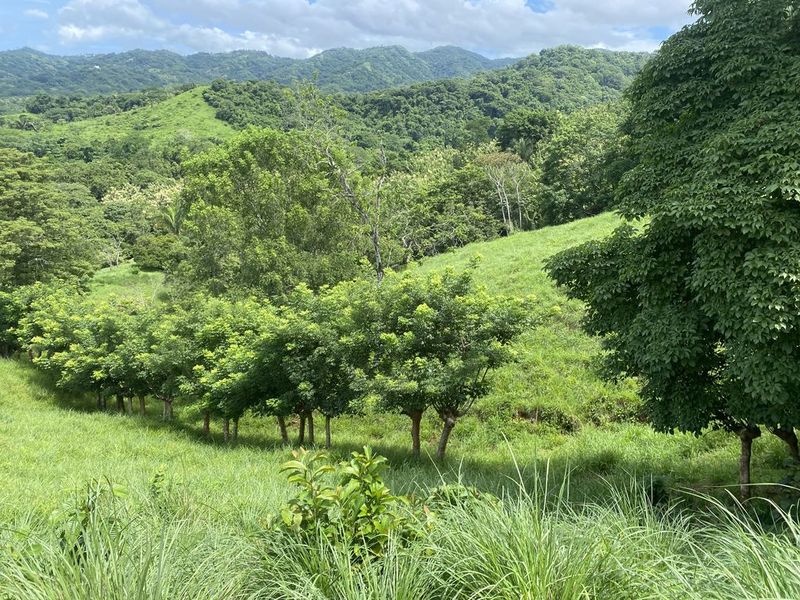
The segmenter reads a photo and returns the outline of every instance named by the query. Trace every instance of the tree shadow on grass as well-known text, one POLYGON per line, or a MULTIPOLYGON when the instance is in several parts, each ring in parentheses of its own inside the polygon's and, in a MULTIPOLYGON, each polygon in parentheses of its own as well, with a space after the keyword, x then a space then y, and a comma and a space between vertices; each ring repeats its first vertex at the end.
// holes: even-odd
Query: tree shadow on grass
MULTIPOLYGON (((435 461, 424 449, 422 458, 416 459, 410 453, 410 438, 403 443, 395 430, 386 438, 381 432, 388 428, 408 425, 405 419, 386 417, 381 428, 365 417, 364 422, 349 420, 340 427, 339 420, 334 420, 334 434, 331 452, 334 458, 341 459, 367 445, 390 461, 387 479, 397 492, 418 493, 441 484, 458 482, 500 495, 514 496, 523 492, 565 497, 577 502, 608 500, 616 489, 635 487, 658 502, 663 495, 676 495, 668 473, 658 471, 657 466, 643 458, 633 459, 620 452, 601 447, 588 449, 576 456, 557 455, 546 461, 530 456, 515 455, 510 446, 502 452, 488 450, 477 455, 455 450, 444 461, 435 461)), ((130 427, 177 434, 195 443, 224 450, 244 449, 276 453, 290 460, 291 450, 299 448, 296 437, 297 419, 290 420, 292 442, 289 447, 282 444, 275 423, 267 418, 247 417, 237 440, 225 444, 218 422, 209 435, 203 432, 201 415, 189 408, 179 406, 174 420, 165 421, 160 417, 161 403, 148 398, 148 413, 144 416, 135 414, 124 417, 130 427)), ((60 409, 90 414, 118 415, 112 399, 106 411, 98 411, 96 399, 87 394, 71 393, 57 388, 52 377, 36 368, 25 360, 19 360, 20 371, 35 396, 60 409)), ((317 448, 321 447, 319 440, 324 438, 324 429, 318 425, 317 448)), ((721 495, 725 488, 716 486, 721 495)), ((729 465, 733 474, 736 465, 729 465)))

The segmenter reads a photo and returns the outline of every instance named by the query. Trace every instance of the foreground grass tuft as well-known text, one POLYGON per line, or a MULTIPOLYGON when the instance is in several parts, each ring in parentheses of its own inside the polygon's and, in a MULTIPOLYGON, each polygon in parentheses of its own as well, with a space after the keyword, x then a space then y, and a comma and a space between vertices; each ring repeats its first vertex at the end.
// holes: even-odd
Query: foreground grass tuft
POLYGON ((31 516, 20 517, 0 530, 0 598, 17 600, 61 598, 156 599, 225 598, 368 600, 483 599, 487 600, 691 598, 800 598, 800 548, 797 543, 798 525, 787 513, 776 512, 779 524, 769 531, 739 513, 712 502, 712 509, 693 515, 654 508, 641 489, 633 486, 624 492, 611 492, 607 502, 576 506, 557 496, 535 491, 500 502, 478 502, 438 509, 428 535, 410 544, 389 543, 383 555, 364 560, 345 545, 335 545, 324 538, 308 541, 266 528, 244 529, 233 524, 209 523, 200 510, 165 511, 153 504, 117 498, 98 505, 84 522, 78 547, 65 543, 58 524, 31 516))

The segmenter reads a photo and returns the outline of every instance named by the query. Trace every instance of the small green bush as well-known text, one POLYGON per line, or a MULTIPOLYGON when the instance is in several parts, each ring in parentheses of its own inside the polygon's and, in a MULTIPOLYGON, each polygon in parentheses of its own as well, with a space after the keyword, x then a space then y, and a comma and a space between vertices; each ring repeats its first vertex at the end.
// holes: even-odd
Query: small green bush
POLYGON ((518 419, 527 420, 535 424, 545 424, 553 426, 563 433, 574 433, 580 429, 581 423, 578 418, 555 406, 539 406, 528 408, 518 408, 516 415, 518 419))
POLYGON ((297 493, 280 512, 268 521, 271 529, 295 534, 312 544, 315 539, 323 538, 336 545, 348 545, 357 557, 383 556, 391 535, 400 540, 411 540, 419 537, 425 533, 421 521, 414 516, 409 497, 393 495, 381 476, 387 461, 385 457, 374 454, 369 447, 365 447, 363 453, 353 452, 349 460, 333 464, 327 452, 309 452, 303 449, 293 452, 295 459, 284 464, 280 471, 288 474, 288 481, 298 487, 297 493))

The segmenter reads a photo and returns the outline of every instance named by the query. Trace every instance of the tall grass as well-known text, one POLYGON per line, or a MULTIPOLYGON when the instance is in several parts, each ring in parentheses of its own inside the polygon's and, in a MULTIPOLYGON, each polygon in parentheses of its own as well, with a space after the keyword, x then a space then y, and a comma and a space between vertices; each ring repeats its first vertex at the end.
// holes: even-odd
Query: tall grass
POLYGON ((411 543, 393 540, 382 557, 361 562, 349 547, 333 545, 324 539, 307 543, 288 534, 236 522, 210 522, 202 511, 178 498, 165 504, 124 499, 103 504, 86 520, 79 552, 61 540, 58 526, 34 516, 20 517, 0 532, 0 599, 239 599, 424 600, 428 599, 555 600, 676 598, 800 598, 800 526, 791 515, 772 505, 777 525, 762 526, 742 510, 705 497, 709 509, 699 514, 652 506, 645 489, 632 485, 627 490, 611 489, 605 502, 577 505, 568 501, 564 490, 534 490, 497 502, 473 501, 438 511, 427 536, 411 543))

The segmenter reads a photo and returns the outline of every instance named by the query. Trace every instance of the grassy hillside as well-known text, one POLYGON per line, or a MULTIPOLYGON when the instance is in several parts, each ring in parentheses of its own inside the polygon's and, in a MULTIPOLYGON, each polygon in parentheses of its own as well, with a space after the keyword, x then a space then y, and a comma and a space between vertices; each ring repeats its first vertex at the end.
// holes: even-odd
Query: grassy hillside
POLYGON ((55 125, 45 134, 53 138, 69 137, 87 143, 115 138, 121 138, 128 134, 137 133, 147 137, 153 145, 173 141, 177 138, 189 141, 195 139, 224 139, 233 133, 232 127, 215 118, 215 112, 204 100, 202 94, 205 88, 198 87, 153 105, 118 114, 64 124, 55 125))
MULTIPOLYGON (((398 489, 407 491, 458 478, 488 490, 514 489, 516 479, 532 486, 547 467, 556 481, 571 471, 573 496, 603 496, 608 480, 626 483, 632 479, 664 478, 665 483, 701 487, 731 484, 736 480, 737 447, 734 437, 715 432, 702 437, 660 435, 635 420, 637 401, 633 382, 613 386, 600 380, 594 370, 599 344, 579 331, 580 306, 565 299, 540 270, 542 259, 565 246, 608 233, 618 221, 609 214, 569 224, 474 245, 428 261, 419 268, 430 270, 465 264, 475 253, 484 256, 477 278, 494 291, 535 296, 542 308, 543 324, 516 344, 520 360, 493 375, 494 392, 454 429, 450 460, 444 465, 409 462, 408 419, 400 416, 368 416, 337 419, 333 427, 335 453, 343 453, 367 443, 391 458, 390 482, 398 489)), ((276 467, 289 456, 280 446, 274 421, 250 417, 242 421, 239 445, 232 448, 222 445, 216 423, 210 441, 201 435, 199 416, 187 408, 173 425, 160 422, 157 403, 151 402, 148 417, 130 417, 94 412, 92 398, 69 397, 54 390, 49 381, 24 361, 4 360, 0 362, 0 472, 5 480, 0 493, 0 516, 38 509, 45 514, 64 498, 64 489, 73 489, 93 478, 107 478, 126 485, 133 495, 145 495, 153 475, 161 469, 170 481, 178 482, 187 502, 203 504, 214 497, 214 511, 209 518, 229 519, 234 515, 257 519, 268 513, 287 492, 276 467)), ((99 272, 94 283, 94 294, 156 296, 162 284, 159 274, 137 272, 126 265, 99 272)), ((758 440, 753 469, 759 481, 773 481, 780 476, 785 454, 776 439, 758 440)), ((423 423, 423 452, 432 451, 440 427, 436 416, 429 413, 423 423)))
POLYGON ((494 392, 477 408, 482 415, 496 414, 505 418, 525 418, 549 424, 560 430, 569 432, 589 421, 601 422, 621 412, 633 418, 639 410, 635 383, 630 381, 617 385, 606 383, 595 373, 596 359, 600 350, 598 341, 587 336, 580 330, 581 304, 568 299, 556 289, 542 269, 544 260, 560 250, 579 243, 608 235, 621 222, 613 214, 606 215, 472 245, 455 252, 432 258, 420 266, 424 270, 434 270, 446 267, 463 268, 476 256, 481 257, 475 278, 490 291, 496 293, 534 297, 542 325, 524 334, 517 346, 518 362, 501 369, 494 377, 494 392))
POLYGON ((68 174, 74 174, 79 182, 86 182, 95 192, 95 187, 119 186, 127 181, 142 186, 154 179, 174 177, 181 152, 196 153, 233 135, 235 130, 228 124, 216 118, 215 110, 203 100, 204 87, 198 87, 155 103, 119 113, 62 123, 41 122, 38 130, 27 130, 9 127, 0 127, 0 147, 10 147, 48 157, 56 161, 68 174))

